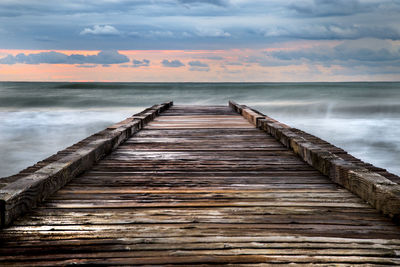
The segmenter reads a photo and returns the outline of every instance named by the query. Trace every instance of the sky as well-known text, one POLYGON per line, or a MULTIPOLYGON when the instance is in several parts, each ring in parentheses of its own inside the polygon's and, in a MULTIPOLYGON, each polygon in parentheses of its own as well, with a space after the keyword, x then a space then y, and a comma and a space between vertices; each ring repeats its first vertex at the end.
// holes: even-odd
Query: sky
POLYGON ((70 81, 153 82, 281 82, 344 81, 400 81, 400 0, 300 0, 292 1, 270 0, 97 0, 93 1, 77 0, 0 0, 0 81, 70 81))

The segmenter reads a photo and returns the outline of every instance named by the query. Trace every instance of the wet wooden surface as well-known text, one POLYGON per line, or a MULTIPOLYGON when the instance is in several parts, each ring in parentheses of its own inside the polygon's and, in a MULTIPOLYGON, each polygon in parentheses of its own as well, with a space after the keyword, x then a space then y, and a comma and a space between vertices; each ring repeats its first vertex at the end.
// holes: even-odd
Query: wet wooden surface
POLYGON ((145 265, 176 264, 189 265, 226 264, 253 266, 263 263, 288 265, 288 263, 325 265, 330 264, 347 265, 351 264, 392 265, 400 264, 400 228, 354 195, 337 185, 305 163, 274 139, 254 127, 238 114, 223 106, 174 106, 158 117, 85 174, 74 179, 47 201, 8 228, 1 231, 0 265, 35 266, 79 264, 128 265, 145 265))

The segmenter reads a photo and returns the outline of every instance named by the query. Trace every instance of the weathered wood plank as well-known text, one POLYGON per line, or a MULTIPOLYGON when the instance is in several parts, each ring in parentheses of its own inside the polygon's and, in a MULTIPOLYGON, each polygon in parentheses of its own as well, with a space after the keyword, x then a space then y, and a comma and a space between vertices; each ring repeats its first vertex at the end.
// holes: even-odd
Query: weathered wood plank
POLYGON ((144 125, 150 121, 162 111, 170 107, 173 103, 171 102, 159 105, 156 105, 101 132, 95 134, 96 138, 78 149, 67 154, 63 157, 54 162, 50 162, 32 173, 18 179, 2 185, 0 188, 0 228, 10 224, 17 217, 34 207, 40 202, 44 200, 63 186, 74 177, 89 169, 96 162, 114 149, 133 134, 140 130, 144 125))
MULTIPOLYGON (((215 106, 173 106, 132 136, 122 145, 82 175, 74 178, 64 187, 33 211, 16 221, 13 226, 1 230, 0 265, 47 266, 75 264, 132 265, 218 265, 222 264, 260 266, 267 264, 324 266, 329 265, 400 265, 400 228, 362 200, 310 166, 284 145, 268 134, 256 128, 229 107, 215 106)), ((262 123, 244 106, 230 105, 244 114, 255 124, 262 123)), ((322 144, 324 148, 343 154, 342 150, 322 144)), ((155 118, 147 114, 142 116, 148 118, 155 118)))
MULTIPOLYGON (((370 257, 354 256, 307 256, 269 255, 246 255, 224 256, 219 255, 203 256, 182 256, 177 253, 176 255, 155 257, 132 257, 110 258, 99 257, 95 259, 86 258, 80 259, 79 258, 64 260, 59 262, 60 265, 81 264, 97 264, 101 263, 105 265, 149 265, 172 264, 201 264, 205 263, 220 264, 255 263, 283 264, 296 263, 306 264, 307 263, 322 263, 326 264, 341 263, 353 264, 356 263, 372 264, 395 265, 400 264, 400 262, 395 258, 370 257), (98 258, 102 258, 101 262, 98 258)), ((46 263, 42 261, 36 261, 37 266, 53 266, 55 263, 51 261, 46 263)), ((24 265, 33 266, 33 262, 29 261, 28 265, 26 261, 24 265)), ((19 266, 23 266, 21 262, 19 266)))
POLYGON ((383 213, 384 215, 389 216, 400 225, 400 185, 372 170, 366 168, 365 164, 358 160, 347 160, 342 158, 342 153, 336 155, 320 146, 321 143, 329 146, 329 144, 319 139, 292 128, 247 107, 230 101, 229 105, 235 110, 239 112, 254 125, 262 129, 272 135, 302 158, 306 162, 329 177, 335 182, 343 186, 369 203, 383 213))

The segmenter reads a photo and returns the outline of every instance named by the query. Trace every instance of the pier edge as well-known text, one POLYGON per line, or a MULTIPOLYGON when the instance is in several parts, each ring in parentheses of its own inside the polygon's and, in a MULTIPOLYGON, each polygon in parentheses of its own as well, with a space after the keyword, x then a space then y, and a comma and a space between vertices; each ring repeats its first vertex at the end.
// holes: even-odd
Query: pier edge
POLYGON ((400 185, 392 181, 378 173, 353 163, 319 146, 316 142, 298 134, 296 129, 271 118, 245 105, 241 105, 233 101, 229 101, 229 106, 235 111, 240 114, 251 123, 274 137, 284 145, 292 150, 303 160, 336 183, 342 186, 357 195, 376 209, 386 216, 390 217, 395 223, 400 224, 400 185))
POLYGON ((162 112, 166 110, 173 105, 172 101, 154 105, 146 109, 87 138, 70 147, 63 150, 13 176, 2 178, 0 186, 0 228, 10 225, 14 220, 36 206, 39 203, 64 186, 68 181, 89 169, 98 161, 111 152, 132 135, 142 129, 144 125, 151 121, 162 112), (36 167, 47 161, 44 166, 36 167))

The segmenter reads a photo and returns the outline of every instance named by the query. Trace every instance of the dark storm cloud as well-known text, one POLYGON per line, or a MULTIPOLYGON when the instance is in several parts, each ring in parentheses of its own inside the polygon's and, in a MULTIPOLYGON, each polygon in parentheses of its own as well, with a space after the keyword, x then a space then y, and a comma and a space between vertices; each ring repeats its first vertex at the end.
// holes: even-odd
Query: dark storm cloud
POLYGON ((168 60, 165 59, 161 62, 164 67, 169 67, 176 68, 185 66, 185 64, 184 64, 179 60, 170 60, 172 61, 168 60))
POLYGON ((222 0, 156 0, 152 1, 106 0, 89 1, 73 0, 52 1, 48 0, 1 0, 0 5, 0 34, 5 38, 1 38, 0 49, 35 49, 52 50, 73 49, 77 50, 136 49, 208 49, 247 48, 260 47, 283 40, 293 40, 306 39, 313 40, 336 39, 340 40, 364 38, 374 38, 400 40, 400 24, 398 17, 400 10, 400 1, 386 0, 311 0, 281 1, 276 0, 266 1, 262 0, 246 1, 222 0))
POLYGON ((118 64, 122 63, 129 62, 129 58, 121 54, 117 51, 102 51, 95 55, 87 55, 77 54, 67 55, 63 53, 51 51, 49 52, 44 52, 28 54, 21 53, 15 56, 9 55, 5 57, 0 59, 0 64, 6 64, 11 65, 19 63, 28 64, 101 64, 105 65, 114 64, 118 64))

